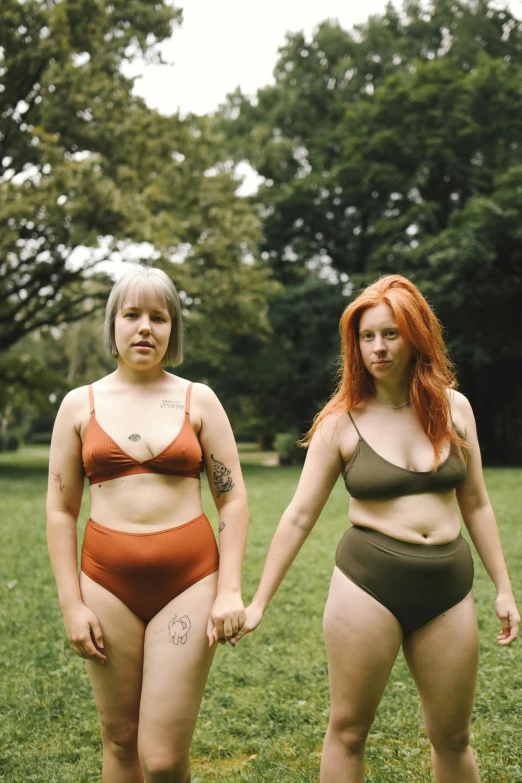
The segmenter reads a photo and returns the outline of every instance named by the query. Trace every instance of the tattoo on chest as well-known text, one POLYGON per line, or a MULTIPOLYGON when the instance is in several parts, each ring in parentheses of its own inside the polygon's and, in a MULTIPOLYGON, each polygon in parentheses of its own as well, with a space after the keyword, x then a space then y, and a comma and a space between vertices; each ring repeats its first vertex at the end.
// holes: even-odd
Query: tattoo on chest
POLYGON ((219 531, 220 533, 224 530, 226 526, 226 522, 223 520, 221 520, 219 524, 219 531))
POLYGON ((189 617, 185 615, 179 618, 175 615, 168 625, 169 639, 173 644, 178 645, 179 643, 186 644, 187 636, 191 628, 191 623, 189 617))
POLYGON ((184 408, 184 403, 181 402, 176 400, 162 400, 160 404, 161 409, 162 408, 172 408, 180 410, 184 408))
POLYGON ((58 483, 59 485, 60 492, 62 492, 64 488, 64 484, 63 484, 61 476, 51 471, 51 475, 55 476, 54 477, 54 483, 58 483))
POLYGON ((211 458, 214 463, 213 474, 214 483, 215 483, 217 497, 219 497, 223 494, 232 490, 235 485, 231 477, 231 470, 226 467, 223 463, 215 458, 213 454, 210 454, 211 458))
POLYGON ((134 442, 141 440, 141 436, 139 434, 135 433, 134 433, 130 435, 129 434, 128 439, 134 442))

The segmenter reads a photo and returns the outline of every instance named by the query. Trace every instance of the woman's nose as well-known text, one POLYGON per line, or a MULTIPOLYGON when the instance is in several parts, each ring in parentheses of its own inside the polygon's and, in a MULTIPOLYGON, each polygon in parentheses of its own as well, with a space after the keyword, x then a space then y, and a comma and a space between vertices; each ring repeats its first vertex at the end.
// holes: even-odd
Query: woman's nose
POLYGON ((139 330, 140 332, 144 331, 145 332, 150 332, 151 328, 150 325, 150 321, 147 316, 140 318, 139 330))

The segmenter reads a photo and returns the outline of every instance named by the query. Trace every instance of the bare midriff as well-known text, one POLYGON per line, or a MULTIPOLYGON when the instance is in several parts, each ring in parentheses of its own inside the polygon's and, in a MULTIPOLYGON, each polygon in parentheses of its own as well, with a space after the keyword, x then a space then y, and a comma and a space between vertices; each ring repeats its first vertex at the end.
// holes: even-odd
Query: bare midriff
POLYGON ((349 519, 352 524, 372 528, 388 536, 413 543, 420 543, 433 545, 447 543, 453 540, 459 535, 461 527, 460 517, 456 506, 455 489, 448 492, 410 495, 386 500, 361 500, 351 497, 349 508, 349 519))
POLYGON ((157 531, 183 524, 199 516, 202 512, 199 479, 148 473, 141 473, 90 485, 91 519, 99 524, 119 531, 136 533, 157 531))

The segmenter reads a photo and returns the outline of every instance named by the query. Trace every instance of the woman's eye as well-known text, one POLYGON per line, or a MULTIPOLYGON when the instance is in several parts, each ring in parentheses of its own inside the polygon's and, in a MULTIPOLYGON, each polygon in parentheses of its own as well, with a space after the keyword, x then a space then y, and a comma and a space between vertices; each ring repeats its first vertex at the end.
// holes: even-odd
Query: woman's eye
POLYGON ((136 317, 136 314, 134 313, 128 313, 123 316, 126 318, 130 318, 132 319, 136 317))

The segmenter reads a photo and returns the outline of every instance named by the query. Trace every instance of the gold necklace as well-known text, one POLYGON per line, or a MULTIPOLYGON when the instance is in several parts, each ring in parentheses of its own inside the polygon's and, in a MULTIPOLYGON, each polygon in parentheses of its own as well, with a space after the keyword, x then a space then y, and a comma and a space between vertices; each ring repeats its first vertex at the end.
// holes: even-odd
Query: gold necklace
POLYGON ((383 407, 390 409, 391 409, 395 412, 400 409, 410 404, 410 400, 409 399, 405 402, 397 406, 388 405, 383 403, 380 401, 375 397, 373 397, 373 398, 377 403, 383 407))

